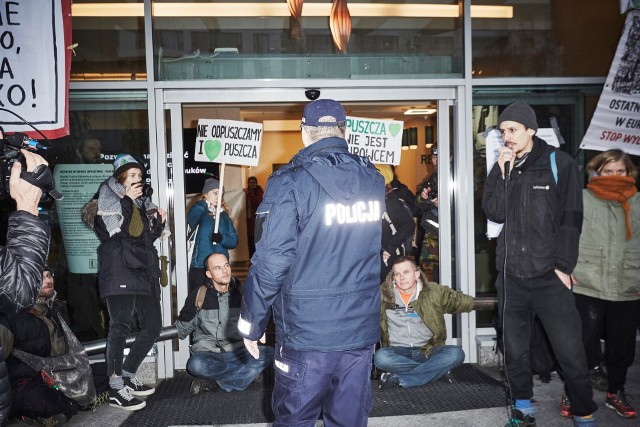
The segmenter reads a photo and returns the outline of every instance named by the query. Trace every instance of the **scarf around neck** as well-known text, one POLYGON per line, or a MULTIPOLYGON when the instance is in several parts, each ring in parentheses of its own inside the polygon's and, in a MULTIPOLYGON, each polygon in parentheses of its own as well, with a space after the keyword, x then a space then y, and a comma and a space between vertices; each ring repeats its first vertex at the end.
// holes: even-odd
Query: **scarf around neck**
POLYGON ((630 176, 594 176, 586 187, 593 192, 595 196, 603 200, 610 201, 620 202, 625 212, 626 238, 628 241, 632 235, 630 220, 630 207, 628 200, 637 193, 636 180, 630 176))
MULTIPOLYGON (((114 177, 110 177, 102 184, 99 190, 98 207, 97 215, 101 215, 110 237, 121 231, 121 227, 124 220, 121 207, 120 200, 125 196, 126 188, 114 177)), ((134 199, 133 202, 136 207, 147 210, 157 208, 147 197, 134 199)))

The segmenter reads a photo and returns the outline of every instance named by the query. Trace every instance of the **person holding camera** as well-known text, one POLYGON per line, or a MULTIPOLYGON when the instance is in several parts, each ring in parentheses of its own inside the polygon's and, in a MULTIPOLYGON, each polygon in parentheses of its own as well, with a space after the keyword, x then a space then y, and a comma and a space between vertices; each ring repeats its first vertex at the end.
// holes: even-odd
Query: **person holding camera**
POLYGON ((145 402, 133 397, 151 395, 156 389, 144 385, 136 376, 136 371, 158 337, 162 326, 160 303, 160 271, 158 254, 153 243, 161 235, 166 219, 166 212, 152 203, 149 196, 149 190, 144 191, 143 181, 144 167, 130 154, 119 154, 114 161, 114 175, 103 182, 99 188, 98 209, 94 222, 94 229, 101 243, 98 248, 100 296, 105 299, 110 319, 106 353, 107 373, 109 377, 109 405, 129 410, 137 410, 145 407, 145 402), (134 316, 138 321, 140 330, 126 358, 123 363, 124 348, 134 316))
MULTIPOLYGON (((9 215, 6 246, 0 246, 0 309, 2 313, 15 312, 36 300, 42 282, 41 280, 47 256, 50 238, 50 231, 45 222, 38 217, 38 205, 43 191, 22 178, 22 164, 16 160, 11 167, 8 187, 10 195, 16 202, 16 211, 9 215)), ((9 417, 11 402, 11 387, 5 361, 8 351, 2 347, 9 344, 3 342, 5 334, 0 342, 0 425, 4 425, 9 417)), ((38 154, 22 149, 21 153, 25 160, 27 173, 31 173, 42 165, 46 167, 48 163, 38 154)), ((5 138, 0 129, 0 140, 5 138)))
POLYGON ((422 213, 420 223, 420 225, 424 232, 420 256, 420 262, 421 268, 425 273, 429 281, 439 282, 439 239, 438 200, 437 161, 437 148, 433 148, 431 157, 433 164, 436 168, 432 175, 419 185, 416 200, 416 204, 422 213))

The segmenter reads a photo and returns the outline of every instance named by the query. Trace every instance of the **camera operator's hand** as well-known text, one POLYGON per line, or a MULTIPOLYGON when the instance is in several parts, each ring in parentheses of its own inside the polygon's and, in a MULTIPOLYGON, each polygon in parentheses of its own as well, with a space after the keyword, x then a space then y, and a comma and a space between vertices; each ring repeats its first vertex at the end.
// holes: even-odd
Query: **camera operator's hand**
POLYGON ((424 200, 428 200, 429 198, 429 193, 431 192, 431 188, 429 187, 425 187, 420 194, 420 198, 424 200))
POLYGON ((129 186, 125 187, 125 195, 134 200, 142 196, 143 190, 143 184, 141 183, 136 183, 129 186))
MULTIPOLYGON (((16 161, 11 168, 11 173, 9 182, 10 186, 10 195, 16 201, 17 209, 29 212, 37 216, 38 214, 38 204, 42 195, 42 190, 21 178, 22 166, 20 162, 16 161)), ((43 164, 48 165, 47 161, 39 155, 24 149, 20 149, 25 158, 28 172, 32 172, 36 167, 43 164)))

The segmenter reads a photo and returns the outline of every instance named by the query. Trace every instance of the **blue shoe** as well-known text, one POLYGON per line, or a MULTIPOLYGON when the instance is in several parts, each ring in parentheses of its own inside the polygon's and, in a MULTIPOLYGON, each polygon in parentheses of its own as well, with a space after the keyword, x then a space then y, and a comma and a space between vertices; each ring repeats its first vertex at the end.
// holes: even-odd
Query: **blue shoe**
POLYGON ((573 416, 574 427, 597 427, 597 423, 595 418, 591 415, 587 417, 573 416))

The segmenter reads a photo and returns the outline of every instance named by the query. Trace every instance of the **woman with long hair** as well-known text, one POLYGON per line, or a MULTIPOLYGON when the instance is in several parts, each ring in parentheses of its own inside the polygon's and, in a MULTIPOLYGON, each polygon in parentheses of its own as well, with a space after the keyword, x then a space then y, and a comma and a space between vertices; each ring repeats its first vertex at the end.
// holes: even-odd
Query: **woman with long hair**
POLYGON ((99 189, 98 208, 94 221, 94 229, 101 243, 98 249, 100 295, 105 300, 110 320, 107 340, 106 359, 110 387, 109 396, 110 405, 128 410, 137 410, 145 407, 145 402, 133 397, 150 395, 156 390, 144 384, 136 377, 136 371, 157 339, 162 326, 160 302, 160 271, 158 254, 153 243, 161 235, 166 219, 166 212, 153 204, 143 186, 144 166, 131 155, 119 154, 114 162, 114 174, 102 183, 99 189), (125 344, 134 318, 138 320, 139 332, 123 363, 125 344))
POLYGON ((205 280, 205 260, 212 253, 222 253, 230 260, 229 249, 235 248, 238 242, 238 237, 234 226, 229 214, 230 212, 223 199, 221 199, 221 207, 218 231, 215 232, 216 209, 219 197, 223 197, 224 193, 218 180, 213 178, 206 178, 202 191, 188 211, 187 220, 190 230, 195 231, 197 226, 197 231, 195 245, 190 263, 188 288, 189 293, 201 286, 205 280))
MULTIPOLYGON (((575 281, 574 291, 576 304, 582 319, 582 332, 588 367, 593 371, 604 362, 608 384, 605 405, 624 418, 636 418, 636 412, 629 402, 624 390, 628 368, 634 362, 636 339, 640 309, 640 284, 637 279, 640 272, 640 196, 636 193, 637 170, 628 155, 621 150, 613 149, 597 155, 588 163, 587 168, 590 178, 587 188, 583 190, 584 218, 580 243, 578 263, 574 271, 575 281), (602 357, 600 338, 606 336, 604 357, 602 357)), ((570 402, 565 402, 564 406, 570 407, 570 402)))

